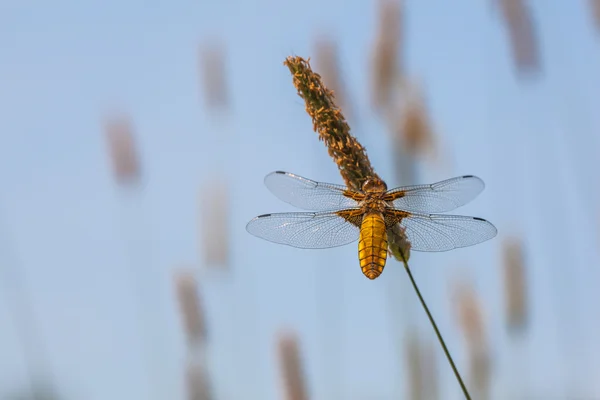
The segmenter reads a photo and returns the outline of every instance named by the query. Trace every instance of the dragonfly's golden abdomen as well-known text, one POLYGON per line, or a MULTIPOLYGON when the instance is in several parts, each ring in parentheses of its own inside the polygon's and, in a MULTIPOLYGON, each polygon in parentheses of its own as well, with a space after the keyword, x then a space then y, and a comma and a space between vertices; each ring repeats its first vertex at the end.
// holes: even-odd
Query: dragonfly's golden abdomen
POLYGON ((370 279, 375 279, 381 274, 385 266, 387 255, 387 251, 388 245, 386 228, 384 220, 380 213, 370 213, 364 216, 361 226, 358 250, 360 264, 363 274, 370 279))

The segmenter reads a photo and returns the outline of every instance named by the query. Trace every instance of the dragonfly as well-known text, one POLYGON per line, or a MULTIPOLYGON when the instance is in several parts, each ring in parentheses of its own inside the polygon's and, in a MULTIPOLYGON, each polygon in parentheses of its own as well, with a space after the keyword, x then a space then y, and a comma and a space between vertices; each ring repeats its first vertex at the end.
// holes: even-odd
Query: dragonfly
POLYGON ((438 214, 451 211, 466 204, 475 198, 485 188, 484 181, 473 175, 465 175, 426 185, 404 186, 389 190, 384 181, 376 177, 368 178, 357 192, 342 185, 314 181, 289 172, 275 171, 266 176, 264 182, 268 189, 279 199, 296 207, 310 212, 292 212, 263 214, 252 219, 247 225, 246 230, 253 235, 272 242, 299 248, 318 249, 330 248, 349 244, 358 240, 358 257, 362 273, 371 280, 378 278, 385 268, 390 237, 399 231, 411 250, 429 252, 440 252, 474 245, 496 237, 497 230, 493 224, 482 218, 456 215, 438 214))

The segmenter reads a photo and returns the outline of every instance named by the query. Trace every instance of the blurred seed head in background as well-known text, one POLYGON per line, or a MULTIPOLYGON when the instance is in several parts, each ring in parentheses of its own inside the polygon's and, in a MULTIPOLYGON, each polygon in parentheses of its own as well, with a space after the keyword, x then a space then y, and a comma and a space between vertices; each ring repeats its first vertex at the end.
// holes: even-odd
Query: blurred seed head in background
POLYGON ((588 0, 589 2, 590 8, 590 12, 596 27, 600 32, 600 0, 588 0))
POLYGON ((507 237, 502 244, 502 265, 503 269, 505 310, 506 320, 506 326, 510 333, 515 333, 520 332, 527 327, 527 298, 527 287, 525 265, 525 258, 522 240, 515 237, 507 237))
POLYGON ((402 25, 403 19, 403 9, 400 0, 379 0, 378 29, 373 47, 371 73, 372 80, 371 89, 371 100, 373 109, 378 113, 385 113, 392 103, 393 95, 393 91, 397 86, 397 80, 403 76, 403 61, 401 57, 402 53, 403 37, 402 25))
POLYGON ((405 151, 413 156, 422 155, 435 156, 435 139, 427 110, 427 107, 421 87, 413 80, 406 80, 402 86, 404 95, 398 103, 398 110, 389 117, 396 119, 393 128, 393 134, 397 135, 400 139, 400 145, 404 147, 405 151))
POLYGON ((199 206, 200 216, 200 233, 201 241, 200 246, 204 268, 218 268, 224 270, 228 269, 230 245, 229 224, 229 195, 226 177, 218 177, 211 180, 203 186, 200 192, 199 206))
POLYGON ((209 109, 216 110, 227 110, 230 106, 230 99, 229 88, 227 84, 227 64, 224 44, 219 40, 215 40, 202 44, 199 49, 199 66, 201 81, 201 92, 203 93, 205 106, 209 109))
POLYGON ((207 331, 204 313, 201 303, 199 292, 198 283, 195 275, 191 269, 179 269, 175 274, 174 279, 177 298, 184 329, 189 344, 193 345, 206 342, 207 338, 207 331))
POLYGON ((505 26, 509 37, 513 60, 517 71, 517 75, 521 77, 538 75, 541 67, 539 56, 539 46, 537 40, 536 29, 534 23, 532 14, 526 0, 497 0, 499 4, 505 26))
POLYGON ((282 379, 284 394, 283 398, 287 400, 307 400, 309 399, 302 362, 298 339, 296 335, 288 331, 280 333, 277 339, 277 343, 282 379))
POLYGON ((208 372, 204 366, 193 362, 188 362, 186 370, 186 383, 188 400, 212 400, 215 398, 212 394, 208 376, 208 372))
POLYGON ((114 176, 118 183, 122 185, 132 185, 138 183, 140 176, 140 168, 133 127, 130 118, 123 114, 106 118, 104 122, 105 135, 109 146, 109 153, 112 163, 114 176))
POLYGON ((411 333, 405 339, 405 345, 406 349, 405 353, 407 358, 409 392, 409 399, 414 400, 425 400, 425 387, 424 366, 423 349, 420 341, 418 335, 411 333))
POLYGON ((470 367, 470 375, 474 398, 481 399, 485 399, 489 397, 490 393, 490 388, 491 376, 489 347, 483 317, 483 305, 479 297, 470 283, 466 279, 455 283, 453 290, 454 301, 453 302, 456 306, 456 315, 458 323, 466 340, 467 350, 470 367))
POLYGON ((352 119, 353 113, 349 96, 343 79, 342 74, 337 43, 332 39, 320 34, 316 40, 314 48, 315 52, 316 68, 319 72, 325 85, 334 92, 334 96, 339 107, 343 110, 345 115, 348 119, 352 119))

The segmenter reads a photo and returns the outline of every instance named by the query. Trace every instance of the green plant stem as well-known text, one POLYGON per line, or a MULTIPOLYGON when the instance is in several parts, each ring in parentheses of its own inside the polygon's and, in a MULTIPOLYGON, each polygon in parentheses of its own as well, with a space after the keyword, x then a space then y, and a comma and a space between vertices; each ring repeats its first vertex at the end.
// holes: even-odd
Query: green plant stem
POLYGON ((430 312, 428 307, 425 302, 416 283, 408 265, 408 264, 405 260, 403 263, 406 271, 410 279, 414 289, 425 311, 441 345, 458 381, 467 400, 471 400, 469 393, 454 362, 440 332, 434 319, 430 312))

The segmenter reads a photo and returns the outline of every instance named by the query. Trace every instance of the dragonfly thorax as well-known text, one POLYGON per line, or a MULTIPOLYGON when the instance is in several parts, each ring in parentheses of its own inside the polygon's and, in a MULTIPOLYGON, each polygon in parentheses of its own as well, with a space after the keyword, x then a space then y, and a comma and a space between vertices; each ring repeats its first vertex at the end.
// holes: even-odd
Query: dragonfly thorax
POLYGON ((379 214, 383 213, 386 209, 386 203, 377 198, 366 198, 361 204, 362 207, 366 214, 369 214, 374 213, 379 214))

